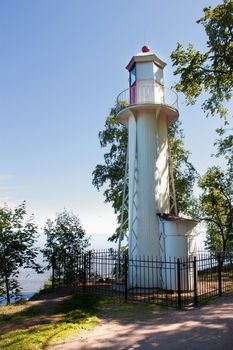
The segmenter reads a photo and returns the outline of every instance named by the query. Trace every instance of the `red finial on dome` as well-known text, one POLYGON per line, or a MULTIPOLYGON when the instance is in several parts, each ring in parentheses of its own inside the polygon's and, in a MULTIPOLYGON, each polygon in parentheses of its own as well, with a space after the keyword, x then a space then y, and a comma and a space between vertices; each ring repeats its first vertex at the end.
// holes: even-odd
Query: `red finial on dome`
POLYGON ((150 52, 150 48, 149 47, 145 45, 145 46, 142 47, 142 52, 145 53, 150 52))

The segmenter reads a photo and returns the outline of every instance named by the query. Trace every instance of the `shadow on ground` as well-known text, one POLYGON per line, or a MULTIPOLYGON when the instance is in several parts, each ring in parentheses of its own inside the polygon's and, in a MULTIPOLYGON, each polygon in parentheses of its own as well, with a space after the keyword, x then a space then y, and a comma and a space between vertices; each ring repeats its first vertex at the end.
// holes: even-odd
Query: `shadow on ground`
POLYGON ((197 350, 217 350, 221 349, 228 350, 233 350, 233 296, 227 296, 221 298, 214 304, 200 308, 186 311, 178 311, 160 314, 147 318, 142 315, 139 319, 125 318, 105 317, 100 326, 89 332, 82 332, 80 336, 76 339, 54 348, 54 350, 67 350, 116 349, 128 350, 135 349, 144 349, 148 350, 152 349, 167 350, 197 350))

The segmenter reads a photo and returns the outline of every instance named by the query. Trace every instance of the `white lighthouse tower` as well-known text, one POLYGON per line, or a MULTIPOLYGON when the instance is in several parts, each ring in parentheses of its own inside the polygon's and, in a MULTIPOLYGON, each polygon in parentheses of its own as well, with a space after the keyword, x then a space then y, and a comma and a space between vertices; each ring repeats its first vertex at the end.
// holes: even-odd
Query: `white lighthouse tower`
MULTIPOLYGON (((176 249, 174 245, 174 237, 182 235, 183 256, 189 255, 190 247, 190 238, 194 236, 192 230, 196 223, 192 220, 188 220, 176 218, 176 222, 169 216, 170 208, 168 146, 168 126, 178 119, 179 114, 176 93, 164 88, 163 70, 166 64, 161 59, 151 52, 148 47, 144 46, 141 53, 133 56, 126 68, 129 72, 129 105, 119 112, 117 117, 120 123, 128 127, 128 176, 129 198, 128 208, 129 214, 129 234, 128 239, 129 259, 148 257, 158 258, 166 255, 166 250, 176 257, 176 249), (177 226, 182 226, 185 221, 185 229, 177 230, 177 226), (165 231, 167 226, 169 228, 167 234, 165 231), (173 251, 170 242, 174 247, 173 251)), ((144 273, 135 267, 130 270, 130 285, 139 285, 137 275, 144 273)), ((150 287, 153 279, 148 275, 143 277, 143 286, 150 287)), ((125 92, 118 97, 118 101, 125 100, 125 92)), ((180 247, 178 249, 180 257, 180 247)))

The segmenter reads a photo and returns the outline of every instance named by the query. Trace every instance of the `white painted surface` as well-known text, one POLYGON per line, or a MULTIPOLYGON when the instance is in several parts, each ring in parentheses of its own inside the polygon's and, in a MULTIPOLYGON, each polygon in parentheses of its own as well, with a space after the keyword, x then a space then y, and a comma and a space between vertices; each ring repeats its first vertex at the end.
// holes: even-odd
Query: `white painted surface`
POLYGON ((165 229, 166 245, 166 257, 172 256, 179 257, 184 257, 194 255, 196 250, 195 245, 195 233, 194 229, 198 222, 186 220, 185 221, 181 220, 179 221, 165 221, 164 225, 165 229))
POLYGON ((168 125, 167 118, 163 115, 159 109, 155 112, 157 113, 156 123, 157 151, 157 155, 155 169, 156 167, 155 184, 156 188, 155 195, 156 209, 156 213, 170 213, 169 192, 169 179, 168 156, 168 125))
POLYGON ((129 254, 132 256, 160 256, 159 243, 159 220, 156 213, 161 212, 169 213, 169 180, 167 154, 167 122, 163 115, 158 108, 157 110, 138 110, 135 114, 131 113, 128 122, 129 144, 129 254))
POLYGON ((136 64, 136 79, 137 81, 144 80, 154 80, 154 63, 152 62, 147 62, 145 63, 140 63, 136 64))
POLYGON ((142 81, 137 81, 136 86, 136 104, 154 103, 159 104, 164 103, 164 90, 163 86, 152 80, 140 80, 142 81))
POLYGON ((138 232, 138 222, 137 218, 138 212, 137 214, 138 208, 138 197, 136 179, 137 181, 137 157, 136 153, 137 141, 137 126, 135 117, 132 112, 129 118, 128 128, 128 132, 130 141, 129 146, 129 204, 129 235, 129 250, 130 254, 137 254, 138 232))
MULTIPOLYGON (((168 142, 168 124, 176 120, 178 116, 178 112, 175 108, 167 106, 164 101, 163 73, 164 63, 154 54, 133 56, 136 67, 136 99, 133 105, 126 108, 119 113, 118 117, 121 122, 128 126, 129 158, 129 258, 138 258, 149 257, 154 259, 162 254, 164 258, 170 256, 180 257, 189 255, 194 244, 192 233, 193 226, 189 223, 179 222, 174 225, 174 222, 161 222, 157 213, 170 213, 169 196, 168 142)), ((168 280, 166 271, 159 270, 157 271, 135 265, 129 266, 129 287, 166 287, 170 289, 175 287, 176 276, 173 272, 173 278, 168 280)), ((188 280, 182 279, 183 288, 187 286, 188 280)))
POLYGON ((156 117, 154 111, 148 110, 143 110, 137 113, 137 157, 138 179, 137 183, 138 203, 138 212, 137 216, 138 226, 138 255, 145 256, 159 256, 159 236, 158 221, 155 214, 156 210, 156 205, 154 197, 156 189, 155 186, 155 167, 157 155, 156 117))
MULTIPOLYGON (((158 66, 157 66, 153 60, 149 61, 151 62, 140 62, 136 63, 136 104, 145 103, 164 103, 164 99, 163 76, 163 70, 158 66)), ((153 55, 152 58, 153 59, 153 55)))
POLYGON ((153 64, 153 68, 154 80, 162 85, 164 84, 163 74, 163 70, 155 64, 153 64))
MULTIPOLYGON (((129 153, 129 258, 160 257, 160 226, 159 219, 156 213, 169 213, 169 183, 168 160, 168 149, 167 130, 169 121, 165 112, 166 112, 161 106, 164 102, 164 91, 163 86, 154 80, 156 74, 161 83, 163 79, 163 71, 152 62, 140 63, 136 64, 136 104, 145 104, 145 108, 127 110, 125 115, 128 126, 129 153), (152 108, 147 108, 147 104, 158 104, 152 108)), ((144 287, 151 287, 161 285, 160 271, 155 273, 151 268, 145 275, 144 268, 132 266, 129 275, 129 286, 137 286, 143 283, 144 287)))
MULTIPOLYGON (((136 111, 133 110, 128 118, 129 148, 129 254, 130 258, 156 257, 160 257, 160 234, 159 219, 156 213, 160 212, 169 212, 169 184, 167 154, 167 118, 159 106, 154 109, 143 109, 136 111)), ((160 277, 151 270, 144 275, 143 268, 134 266, 130 268, 129 281, 129 285, 134 286, 138 285, 143 275, 143 285, 147 287, 153 287, 155 282, 161 284, 160 277)))
MULTIPOLYGON (((167 262, 171 258, 176 264, 177 258, 181 258, 180 270, 181 286, 181 290, 190 290, 194 288, 194 283, 193 266, 189 266, 189 263, 186 261, 187 257, 195 256, 196 250, 196 246, 195 231, 194 229, 198 222, 187 220, 167 221, 162 219, 163 224, 164 236, 164 258, 167 262), (182 257, 184 259, 182 262, 182 257)), ((165 269, 163 272, 163 288, 170 290, 177 290, 177 271, 174 269, 172 273, 168 273, 171 266, 170 264, 167 264, 167 272, 165 269)))

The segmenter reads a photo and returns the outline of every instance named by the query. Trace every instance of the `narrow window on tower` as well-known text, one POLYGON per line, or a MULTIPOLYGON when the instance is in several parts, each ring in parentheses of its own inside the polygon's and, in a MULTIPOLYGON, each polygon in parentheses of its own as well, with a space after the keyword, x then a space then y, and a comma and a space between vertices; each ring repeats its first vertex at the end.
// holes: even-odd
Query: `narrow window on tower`
POLYGON ((131 69, 130 74, 130 86, 131 86, 135 83, 136 79, 136 66, 134 65, 135 66, 131 69))
POLYGON ((130 71, 129 77, 130 91, 130 104, 133 105, 136 103, 136 66, 134 65, 130 71))

